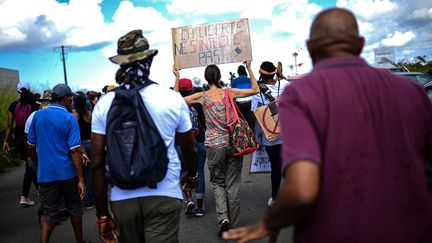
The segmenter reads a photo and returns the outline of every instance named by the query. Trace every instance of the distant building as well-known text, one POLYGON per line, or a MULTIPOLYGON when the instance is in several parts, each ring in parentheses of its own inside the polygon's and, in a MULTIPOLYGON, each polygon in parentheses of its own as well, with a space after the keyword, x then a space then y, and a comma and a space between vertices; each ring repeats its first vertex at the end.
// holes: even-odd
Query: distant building
POLYGON ((2 68, 0 68, 0 89, 5 89, 16 88, 19 81, 19 71, 10 69, 2 68))

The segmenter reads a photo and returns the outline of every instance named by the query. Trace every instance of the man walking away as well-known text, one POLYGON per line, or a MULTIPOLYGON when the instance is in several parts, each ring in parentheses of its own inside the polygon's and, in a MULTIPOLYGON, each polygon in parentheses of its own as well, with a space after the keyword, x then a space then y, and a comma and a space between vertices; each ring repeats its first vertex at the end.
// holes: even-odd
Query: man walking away
POLYGON ((279 111, 281 121, 283 170, 286 179, 275 203, 261 222, 251 228, 241 228, 225 234, 225 239, 238 239, 242 243, 269 235, 271 242, 275 242, 279 229, 295 223, 294 242, 377 242, 432 242, 432 203, 431 192, 427 185, 425 171, 425 151, 431 151, 432 107, 422 87, 388 72, 372 68, 359 56, 364 45, 364 38, 359 35, 357 22, 353 14, 346 9, 333 8, 321 12, 313 21, 307 46, 314 65, 313 72, 287 87, 281 97, 279 111))
POLYGON ((29 153, 31 158, 35 161, 36 148, 37 148, 39 193, 41 203, 39 211, 41 236, 40 234, 40 241, 45 243, 50 241, 49 240, 54 227, 55 217, 58 212, 63 197, 70 214, 70 219, 74 231, 76 242, 83 243, 82 224, 82 219, 83 209, 82 200, 86 192, 82 170, 82 163, 80 147, 80 139, 78 123, 76 117, 71 113, 67 109, 71 106, 73 93, 67 85, 59 84, 52 89, 52 103, 46 108, 35 113, 31 123, 28 135, 29 153))
MULTIPOLYGON (((247 122, 250 128, 253 130, 255 129, 255 118, 253 113, 251 110, 251 104, 252 96, 247 96, 249 97, 236 98, 235 100, 240 110, 247 122)), ((247 75, 246 69, 244 65, 240 65, 238 68, 237 72, 239 76, 233 80, 232 80, 231 84, 231 88, 248 89, 250 89, 252 86, 251 80, 247 75)))
MULTIPOLYGON (((180 176, 181 164, 174 146, 174 139, 177 133, 185 163, 187 173, 185 177, 186 185, 192 189, 196 189, 198 157, 187 105, 179 94, 169 89, 152 82, 149 78, 150 68, 153 58, 157 54, 157 50, 151 50, 148 43, 141 30, 134 30, 120 38, 118 42, 118 55, 110 58, 113 63, 120 64, 121 69, 116 76, 116 81, 122 86, 117 89, 126 90, 130 87, 146 85, 143 89, 136 89, 157 129, 160 134, 167 149, 167 155, 169 160, 168 167, 165 177, 152 188, 148 186, 144 186, 133 189, 124 189, 114 185, 109 186, 105 177, 106 169, 106 162, 105 155, 113 151, 104 150, 110 136, 107 132, 108 127, 107 120, 111 105, 120 91, 110 92, 103 96, 96 105, 93 112, 91 141, 92 147, 92 176, 100 239, 104 242, 126 242, 130 243, 149 242, 178 242, 178 235, 183 196, 180 186, 180 176), (108 199, 115 219, 110 216, 108 208, 108 199)), ((139 126, 148 126, 143 123, 138 123, 139 126)))

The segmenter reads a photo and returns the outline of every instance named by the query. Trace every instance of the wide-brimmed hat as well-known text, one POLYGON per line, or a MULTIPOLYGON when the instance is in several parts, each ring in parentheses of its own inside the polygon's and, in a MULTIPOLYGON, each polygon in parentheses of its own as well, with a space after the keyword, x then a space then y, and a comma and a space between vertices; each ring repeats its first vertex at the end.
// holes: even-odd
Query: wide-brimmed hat
POLYGON ((118 55, 109 58, 112 62, 120 65, 124 65, 148 58, 154 56, 159 52, 155 49, 149 49, 149 44, 147 39, 143 35, 142 30, 134 30, 119 38, 117 45, 118 46, 117 51, 118 55))

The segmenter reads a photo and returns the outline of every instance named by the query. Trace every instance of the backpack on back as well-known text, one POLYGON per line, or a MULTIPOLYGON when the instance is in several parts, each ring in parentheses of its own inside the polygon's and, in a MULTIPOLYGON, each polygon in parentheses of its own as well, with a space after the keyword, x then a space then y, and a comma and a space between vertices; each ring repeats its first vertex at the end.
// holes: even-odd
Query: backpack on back
POLYGON ((24 127, 27 119, 30 115, 32 112, 31 107, 30 105, 26 103, 18 102, 16 106, 14 111, 15 123, 16 127, 24 127))
POLYGON ((106 176, 108 182, 123 189, 133 189, 145 186, 152 188, 157 188, 157 183, 164 179, 167 172, 169 160, 165 143, 144 104, 139 91, 154 82, 148 81, 134 89, 129 90, 118 88, 115 91, 115 96, 107 116, 106 145, 107 143, 106 156, 107 171, 106 176))

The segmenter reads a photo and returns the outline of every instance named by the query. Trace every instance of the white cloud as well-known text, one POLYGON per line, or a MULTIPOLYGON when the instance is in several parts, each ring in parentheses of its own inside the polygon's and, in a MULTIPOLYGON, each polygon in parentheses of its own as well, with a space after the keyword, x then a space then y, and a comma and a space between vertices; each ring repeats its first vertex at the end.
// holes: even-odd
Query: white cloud
POLYGON ((385 15, 391 13, 398 8, 397 4, 389 0, 378 0, 380 1, 372 0, 338 0, 336 4, 339 7, 347 8, 352 10, 358 16, 368 19, 376 17, 381 18, 385 15))
POLYGON ((0 32, 4 35, 0 40, 0 48, 6 46, 13 46, 19 44, 23 46, 27 45, 31 48, 33 43, 39 46, 38 48, 51 45, 51 40, 64 40, 63 44, 70 45, 83 46, 107 40, 109 36, 99 4, 103 0, 71 0, 69 5, 59 3, 54 0, 40 0, 36 1, 20 0, 4 0, 0 6, 0 32), (7 31, 13 28, 16 31, 7 31), (19 43, 15 42, 19 39, 19 43))
MULTIPOLYGON (((220 0, 216 1, 212 0, 188 1, 180 0, 173 0, 167 7, 168 12, 173 14, 180 15, 188 16, 195 17, 195 15, 212 15, 232 13, 240 13, 242 18, 271 19, 272 15, 273 7, 278 4, 285 3, 288 1, 282 0, 251 1, 249 0, 220 0)), ((307 2, 307 0, 301 0, 295 2, 307 2)))
POLYGON ((415 34, 411 31, 409 31, 404 33, 397 31, 389 37, 385 39, 382 40, 381 43, 386 46, 400 46, 404 45, 410 41, 415 38, 415 34))
POLYGON ((411 18, 414 19, 432 19, 432 8, 423 8, 421 9, 416 9, 412 14, 411 18))

